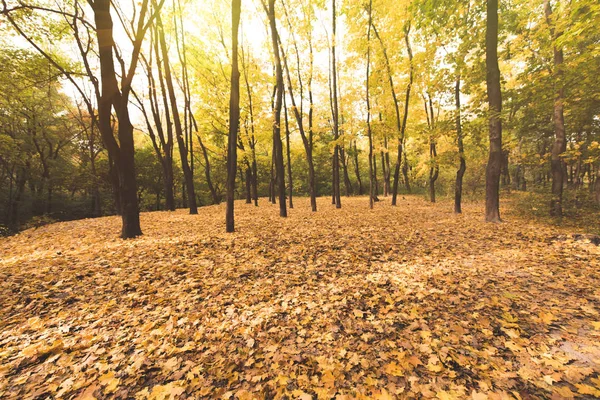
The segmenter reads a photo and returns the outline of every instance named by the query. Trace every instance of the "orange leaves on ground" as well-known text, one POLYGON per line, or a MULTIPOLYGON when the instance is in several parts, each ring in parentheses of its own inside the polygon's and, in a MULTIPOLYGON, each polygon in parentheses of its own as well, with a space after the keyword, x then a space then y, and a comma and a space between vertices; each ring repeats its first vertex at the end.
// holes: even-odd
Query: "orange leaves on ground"
POLYGON ((205 207, 194 217, 182 211, 141 214, 145 236, 127 242, 114 237, 119 225, 118 217, 59 223, 0 240, 0 397, 10 399, 33 398, 65 398, 83 400, 111 398, 159 399, 200 398, 252 399, 265 397, 299 399, 385 399, 406 398, 459 399, 600 398, 599 248, 585 242, 552 240, 565 232, 522 219, 503 209, 506 223, 491 226, 482 221, 482 204, 465 204, 463 216, 455 216, 449 203, 430 204, 410 195, 395 208, 385 199, 369 212, 366 198, 345 199, 341 211, 320 200, 318 213, 311 213, 307 199, 298 199, 287 220, 278 217, 277 207, 263 202, 259 208, 241 203, 236 204, 236 234, 224 234, 224 206, 205 207))

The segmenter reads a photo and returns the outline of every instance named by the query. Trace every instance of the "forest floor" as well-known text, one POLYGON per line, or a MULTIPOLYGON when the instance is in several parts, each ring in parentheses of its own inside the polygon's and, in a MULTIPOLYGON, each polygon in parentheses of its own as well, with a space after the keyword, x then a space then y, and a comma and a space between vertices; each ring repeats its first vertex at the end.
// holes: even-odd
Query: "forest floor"
POLYGON ((370 211, 366 198, 342 198, 343 209, 335 210, 326 198, 319 199, 319 212, 311 213, 307 199, 297 199, 288 219, 278 217, 278 207, 261 199, 259 208, 236 202, 236 234, 224 233, 224 205, 201 208, 199 215, 189 216, 185 211, 142 213, 143 238, 119 240, 120 220, 115 217, 56 223, 0 240, 0 398, 15 399, 49 398, 83 399, 106 398, 166 399, 183 398, 320 398, 407 398, 472 399, 600 398, 600 248, 586 240, 574 240, 573 233, 524 218, 504 202, 502 225, 483 223, 483 202, 466 203, 463 215, 454 215, 448 200, 433 205, 418 197, 406 196, 393 208, 387 198, 370 211))

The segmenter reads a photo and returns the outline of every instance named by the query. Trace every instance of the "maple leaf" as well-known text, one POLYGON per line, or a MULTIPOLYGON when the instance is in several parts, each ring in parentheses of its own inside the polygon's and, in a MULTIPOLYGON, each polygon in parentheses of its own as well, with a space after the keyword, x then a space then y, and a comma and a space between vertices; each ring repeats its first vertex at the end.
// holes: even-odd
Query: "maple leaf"
POLYGON ((185 392, 185 388, 181 386, 181 381, 174 381, 164 385, 157 385, 153 387, 147 400, 165 400, 169 399, 172 400, 185 392))
POLYGON ((402 367, 400 366, 395 362, 387 363, 384 367, 384 372, 389 375, 397 376, 399 377, 404 375, 404 371, 402 367))

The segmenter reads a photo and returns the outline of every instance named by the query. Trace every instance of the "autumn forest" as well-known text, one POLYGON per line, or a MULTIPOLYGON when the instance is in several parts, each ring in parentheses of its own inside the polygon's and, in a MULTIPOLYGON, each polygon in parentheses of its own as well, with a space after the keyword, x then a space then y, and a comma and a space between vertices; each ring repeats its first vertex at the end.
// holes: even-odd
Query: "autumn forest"
POLYGON ((587 0, 1 0, 0 19, 0 398, 15 399, 437 399, 600 399, 600 2, 587 0))

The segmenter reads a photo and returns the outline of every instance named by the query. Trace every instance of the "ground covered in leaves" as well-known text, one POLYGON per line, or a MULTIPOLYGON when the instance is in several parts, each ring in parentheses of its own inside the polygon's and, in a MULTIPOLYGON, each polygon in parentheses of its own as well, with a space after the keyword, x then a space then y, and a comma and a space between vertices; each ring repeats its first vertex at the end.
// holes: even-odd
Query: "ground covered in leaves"
POLYGON ((337 210, 321 198, 318 213, 311 213, 307 199, 297 199, 288 219, 278 218, 278 208, 263 200, 258 208, 238 202, 236 211, 237 233, 224 233, 224 205, 201 208, 200 215, 190 216, 184 211, 143 213, 143 238, 125 241, 117 238, 121 221, 115 217, 58 223, 0 240, 0 398, 16 399, 51 398, 79 399, 268 398, 308 399, 395 398, 483 399, 528 398, 600 398, 600 248, 583 240, 573 240, 569 233, 528 220, 504 209, 505 224, 484 224, 482 203, 466 204, 463 215, 454 215, 448 201, 432 205, 418 197, 405 197, 394 209, 386 199, 369 211, 367 198, 342 198, 343 209, 337 210))

